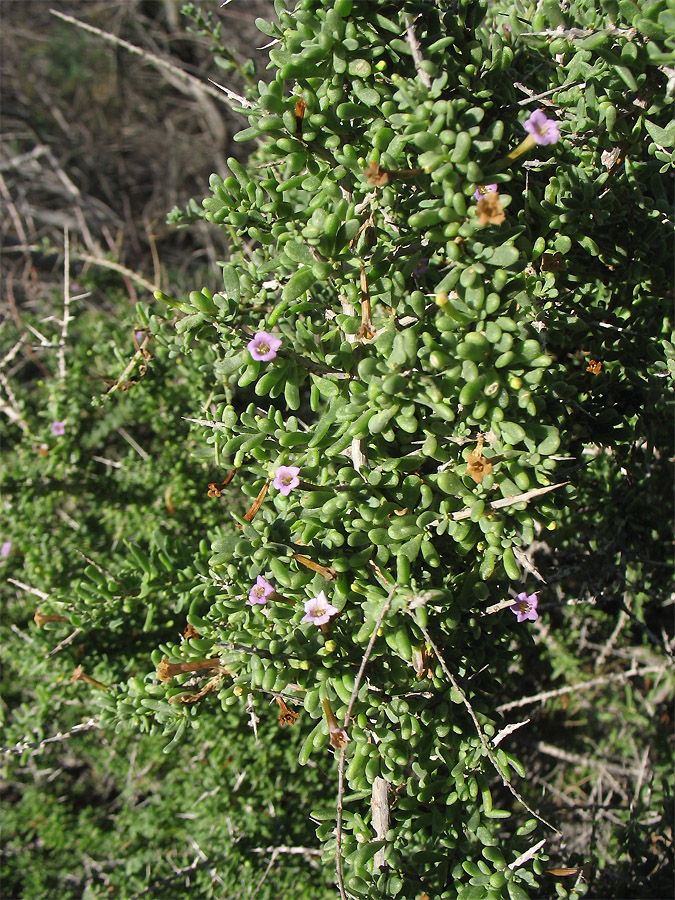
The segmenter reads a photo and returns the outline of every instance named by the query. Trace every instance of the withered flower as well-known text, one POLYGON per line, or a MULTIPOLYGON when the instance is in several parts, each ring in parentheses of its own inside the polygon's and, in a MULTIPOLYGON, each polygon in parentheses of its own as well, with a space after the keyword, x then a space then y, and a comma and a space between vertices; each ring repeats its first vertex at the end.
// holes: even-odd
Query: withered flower
POLYGON ((228 474, 222 483, 209 483, 208 488, 208 497, 220 497, 222 492, 232 479, 236 473, 236 469, 232 469, 228 474))
POLYGON ((299 717, 299 714, 291 710, 280 695, 275 695, 274 699, 280 707, 279 722, 282 727, 286 725, 293 725, 299 717))
POLYGON ((418 168, 414 169, 388 170, 384 169, 378 162, 372 160, 364 170, 364 174, 371 185, 380 186, 386 185, 391 181, 395 179, 409 179, 421 174, 422 170, 418 168))
POLYGON ((346 730, 338 725, 335 719, 329 700, 325 699, 322 702, 329 729, 330 738, 330 742, 333 747, 338 750, 342 750, 350 740, 346 730))
POLYGON ((302 136, 303 120, 306 108, 306 104, 302 98, 297 98, 295 105, 296 131, 296 136, 298 137, 302 136))
POLYGON ((420 647, 413 647, 413 666, 418 680, 424 677, 433 678, 433 670, 431 664, 432 661, 426 646, 420 647))
POLYGON ((482 453, 484 442, 483 434, 478 439, 476 448, 467 454, 467 466, 466 473, 479 485, 482 481, 484 476, 492 473, 493 467, 492 463, 485 458, 482 453))
POLYGON ((217 657, 201 660, 194 660, 178 663, 169 663, 168 658, 164 657, 157 667, 157 675, 160 681, 167 684, 170 679, 176 675, 188 672, 194 672, 206 669, 216 669, 220 668, 220 659, 217 657))
POLYGON ((80 663, 75 669, 70 679, 71 683, 74 683, 81 680, 90 685, 98 688, 107 692, 108 687, 102 683, 92 678, 84 673, 80 663))
POLYGON ((201 635, 198 631, 191 623, 187 623, 183 633, 184 640, 188 640, 194 638, 200 638, 201 635))
POLYGON ((40 612, 42 611, 38 608, 34 615, 34 621, 38 628, 41 628, 45 623, 52 622, 68 621, 67 617, 56 614, 45 615, 40 612))
POLYGON ((479 215, 479 223, 482 227, 488 224, 498 225, 505 221, 505 213, 497 192, 491 192, 484 195, 478 200, 476 214, 479 215))
POLYGON ((364 171, 364 172, 369 184, 377 186, 383 186, 389 183, 390 177, 390 173, 380 166, 379 162, 371 161, 364 171))

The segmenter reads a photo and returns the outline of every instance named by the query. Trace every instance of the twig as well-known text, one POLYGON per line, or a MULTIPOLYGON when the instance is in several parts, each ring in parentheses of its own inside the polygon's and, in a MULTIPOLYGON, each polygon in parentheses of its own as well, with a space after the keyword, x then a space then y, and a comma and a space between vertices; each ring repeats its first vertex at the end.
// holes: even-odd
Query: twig
MULTIPOLYGON (((540 752, 553 757, 567 763, 574 765, 577 770, 582 766, 586 766, 590 768, 598 770, 608 776, 614 775, 625 776, 631 772, 637 776, 639 773, 634 769, 608 762, 605 760, 597 760, 587 755, 581 756, 577 753, 566 752, 554 745, 544 741, 541 741, 536 744, 536 749, 540 752)), ((611 780, 616 784, 616 780, 612 778, 611 780)))
MULTIPOLYGON (((140 360, 146 358, 146 347, 150 339, 150 335, 146 334, 141 345, 117 380, 108 391, 108 395, 113 393, 127 383, 127 377, 135 367, 140 360)), ((126 432, 122 435, 131 443, 126 432)), ((121 434, 124 430, 120 428, 119 430, 121 434)), ((138 450, 138 444, 133 448, 138 450)), ((142 455, 144 451, 138 451, 142 455)))
MULTIPOLYGON (((519 106, 529 104, 527 103, 535 102, 559 91, 560 91, 560 88, 554 88, 538 94, 519 82, 514 82, 514 86, 516 87, 529 96, 525 99, 517 102, 519 106)), ((578 87, 582 89, 586 86, 586 82, 579 82, 571 85, 566 85, 566 89, 578 87)))
POLYGON ((630 670, 622 672, 612 673, 584 682, 580 682, 553 690, 541 692, 538 694, 505 704, 500 705, 496 711, 502 713, 514 708, 521 707, 533 703, 543 702, 552 698, 614 681, 620 681, 633 677, 656 673, 661 673, 665 672, 665 666, 649 666, 638 669, 634 665, 630 670))
POLYGON ((428 73, 422 67, 423 59, 419 42, 416 37, 413 24, 407 12, 404 16, 406 28, 406 35, 412 54, 414 63, 419 77, 426 88, 431 88, 431 79, 428 73))
POLYGON ((511 870, 514 870, 533 858, 536 854, 546 843, 546 839, 543 839, 531 847, 515 860, 507 867, 511 870))
MULTIPOLYGON (((338 788, 336 834, 336 872, 339 891, 341 900, 346 900, 346 896, 342 872, 341 846, 342 840, 342 821, 344 786, 344 773, 346 749, 345 742, 341 747, 338 768, 338 788)), ((397 587, 396 582, 392 587, 380 613, 363 656, 355 681, 345 715, 343 727, 346 731, 349 724, 352 709, 356 700, 365 668, 371 653, 380 628, 390 606, 397 587)))
MULTIPOLYGON (((504 498, 485 505, 491 510, 495 510, 508 507, 520 502, 526 502, 534 498, 564 486, 571 482, 565 481, 556 484, 530 490, 521 494, 504 498)), ((465 508, 465 509, 452 513, 452 520, 457 521, 470 517, 471 513, 471 508, 465 508)))
POLYGON ((21 335, 14 345, 5 355, 0 361, 0 371, 4 369, 8 363, 12 361, 26 340, 25 335, 21 335))
POLYGON ((59 372, 59 377, 64 380, 66 375, 65 356, 65 350, 70 318, 70 250, 68 228, 64 229, 64 290, 63 315, 61 333, 57 353, 59 372))
POLYGON ((179 79, 185 87, 192 91, 198 91, 205 92, 232 106, 229 100, 224 99, 222 93, 207 85, 174 64, 128 42, 116 36, 52 8, 50 13, 67 22, 98 36, 111 43, 124 48, 129 52, 140 57, 158 68, 166 70, 179 79))
POLYGON ((7 581, 27 592, 34 594, 43 600, 49 600, 49 594, 28 585, 13 578, 8 578, 7 581))
POLYGON ((116 262, 100 257, 93 256, 89 254, 77 254, 73 254, 73 259, 90 263, 94 265, 112 270, 137 283, 146 288, 150 293, 160 289, 160 286, 152 283, 141 275, 116 262))
POLYGON ((253 892, 250 896, 250 900, 254 900, 259 892, 271 869, 273 865, 276 860, 278 854, 276 848, 272 853, 269 861, 265 871, 253 892))
POLYGON ((530 722, 529 718, 520 722, 510 724, 501 729, 498 733, 492 740, 493 747, 496 747, 503 739, 530 722))
POLYGON ((650 748, 648 744, 644 750, 641 761, 634 793, 633 800, 631 801, 630 808, 632 814, 635 807, 638 801, 639 801, 640 793, 646 769, 650 748))
MULTIPOLYGON (((371 792, 371 821, 377 840, 384 840, 390 825, 389 786, 385 779, 377 775, 373 780, 371 792)), ((385 848, 383 847, 376 852, 373 858, 373 868, 377 869, 383 866, 385 862, 385 848)))
MULTIPOLYGON (((149 455, 128 432, 126 429, 121 426, 117 429, 118 432, 142 458, 145 462, 149 459, 149 455)), ((145 340, 143 345, 145 347, 145 340)), ((112 390, 108 393, 112 392, 112 390)))
POLYGON ((256 744, 259 744, 259 740, 257 728, 257 724, 259 720, 255 712, 255 702, 253 694, 249 693, 247 697, 246 711, 250 713, 250 718, 251 726, 253 730, 256 744))
POLYGON ((623 628, 629 620, 629 617, 624 610, 621 610, 618 617, 616 624, 611 634, 606 641, 600 654, 596 657, 594 667, 596 672, 602 669, 607 657, 611 652, 620 633, 623 628))
MULTIPOLYGON (((229 101, 235 101, 244 108, 249 109, 255 108, 255 104, 223 85, 216 82, 209 78, 209 82, 226 94, 229 101)), ((231 102, 230 104, 231 108, 234 108, 231 102)), ((222 97, 220 97, 221 101, 222 97)))
POLYGON ((6 757, 15 754, 23 753, 27 750, 38 751, 48 744, 66 740, 76 734, 100 727, 98 722, 95 718, 91 718, 86 721, 75 726, 66 733, 59 732, 52 737, 33 742, 29 741, 20 741, 12 747, 6 748, 0 748, 0 752, 6 757))
POLYGON ((61 641, 58 645, 45 655, 45 658, 51 658, 75 640, 83 630, 81 627, 77 627, 71 634, 61 641))
POLYGON ((459 694, 473 722, 482 746, 485 752, 505 786, 522 806, 538 820, 557 834, 561 834, 561 832, 529 806, 524 799, 512 785, 500 767, 487 741, 472 705, 447 666, 437 647, 433 641, 426 627, 419 625, 426 640, 436 656, 444 673, 459 694))

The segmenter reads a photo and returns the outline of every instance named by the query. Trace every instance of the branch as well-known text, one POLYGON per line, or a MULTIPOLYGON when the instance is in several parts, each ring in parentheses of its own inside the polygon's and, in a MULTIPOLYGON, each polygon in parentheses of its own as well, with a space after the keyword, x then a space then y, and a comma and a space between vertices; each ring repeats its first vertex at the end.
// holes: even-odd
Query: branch
POLYGON ((223 94, 216 90, 167 60, 163 59, 116 36, 51 8, 50 13, 63 20, 95 35, 140 57, 151 64, 172 74, 191 92, 201 92, 209 94, 222 102, 226 102, 230 107, 234 109, 230 99, 224 99, 223 94))
MULTIPOLYGON (((520 502, 526 502, 534 498, 564 486, 571 482, 565 481, 556 484, 530 490, 521 494, 500 499, 485 505, 491 511, 507 507, 520 502)), ((470 517, 471 513, 471 508, 465 508, 465 509, 452 513, 452 520, 457 521, 470 517)))
POLYGON ((112 270, 134 281, 151 292, 159 289, 159 285, 153 284, 141 275, 116 262, 87 254, 76 254, 71 255, 74 259, 112 270))
POLYGON ((33 742, 29 741, 20 741, 12 747, 6 748, 0 748, 0 753, 7 757, 13 754, 19 754, 29 750, 36 752, 44 747, 48 744, 52 743, 65 741, 77 733, 85 732, 100 726, 96 719, 90 718, 84 722, 75 726, 66 733, 59 732, 52 737, 33 742))
MULTIPOLYGON (((342 871, 341 849, 342 835, 342 821, 344 786, 344 773, 346 749, 346 744, 342 743, 338 768, 338 786, 337 809, 336 838, 336 873, 341 900, 346 900, 342 871)), ((380 628, 391 604, 397 585, 394 583, 384 604, 370 638, 364 654, 361 663, 350 698, 345 715, 343 727, 347 729, 350 719, 352 710, 359 690, 365 667, 370 656, 380 628)))
POLYGON ((414 27, 408 14, 406 12, 404 19, 406 26, 406 35, 412 54, 414 63, 419 77, 425 87, 429 89, 431 86, 431 79, 428 73, 422 67, 423 59, 419 42, 415 34, 414 27))
POLYGON ((522 806, 538 820, 557 834, 561 834, 561 832, 529 806, 524 799, 512 785, 501 769, 489 745, 473 708, 465 693, 461 688, 447 666, 425 626, 420 626, 423 635, 436 656, 444 673, 459 694, 473 722, 484 750, 505 786, 522 806))
POLYGON ((61 333, 57 352, 59 371, 59 377, 64 380, 66 375, 65 354, 65 349, 68 332, 68 328, 71 317, 70 314, 70 246, 67 226, 64 230, 64 290, 63 315, 61 333))
POLYGON ((496 711, 501 713, 506 711, 533 703, 543 702, 552 698, 614 681, 621 681, 632 677, 665 672, 666 666, 651 666, 638 669, 634 665, 629 671, 612 673, 584 682, 580 682, 553 690, 547 691, 528 697, 499 706, 496 711))

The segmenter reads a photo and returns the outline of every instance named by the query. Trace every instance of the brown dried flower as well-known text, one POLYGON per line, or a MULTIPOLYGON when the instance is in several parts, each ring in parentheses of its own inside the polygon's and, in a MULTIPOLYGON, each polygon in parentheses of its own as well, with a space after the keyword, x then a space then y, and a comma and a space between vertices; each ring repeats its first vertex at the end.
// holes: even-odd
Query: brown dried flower
POLYGON ((40 609, 38 608, 34 615, 34 621, 38 628, 41 628, 45 623, 52 622, 68 621, 67 617, 56 614, 50 614, 48 615, 42 614, 40 609))
POLYGON ((289 708, 281 696, 276 695, 274 699, 280 707, 279 722, 282 727, 286 725, 293 725, 299 717, 298 713, 295 712, 289 708))
POLYGON ((383 186, 389 183, 390 177, 390 173, 386 170, 382 168, 378 162, 371 161, 366 168, 364 172, 369 184, 377 186, 383 186))
POLYGON ((175 675, 207 669, 220 669, 220 659, 216 657, 203 660, 194 660, 178 663, 169 663, 167 657, 164 657, 157 667, 157 675, 160 681, 167 683, 175 675))
POLYGON ((482 453, 484 442, 483 434, 478 439, 476 448, 467 455, 467 467, 466 472, 477 484, 481 483, 485 475, 491 474, 493 469, 492 463, 485 458, 482 453))
POLYGON ((478 200, 476 214, 479 215, 479 222, 482 227, 488 224, 498 225, 505 221, 505 214, 497 192, 491 192, 484 195, 478 200))
POLYGON ((543 253, 541 261, 541 271, 549 271, 554 273, 566 270, 566 265, 562 253, 558 251, 554 253, 543 253))

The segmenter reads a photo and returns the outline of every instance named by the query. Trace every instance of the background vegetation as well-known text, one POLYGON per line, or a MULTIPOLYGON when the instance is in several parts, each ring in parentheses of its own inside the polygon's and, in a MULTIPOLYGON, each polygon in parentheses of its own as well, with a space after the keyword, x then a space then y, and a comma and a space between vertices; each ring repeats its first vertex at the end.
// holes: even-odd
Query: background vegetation
MULTIPOLYGON (((60 3, 58 11, 85 20, 172 65, 153 63, 49 13, 48 3, 2 3, 3 317, 1 327, 2 501, 3 897, 335 897, 333 862, 322 860, 316 825, 334 815, 336 763, 328 750, 297 764, 312 728, 310 715, 282 729, 268 693, 212 693, 189 709, 194 729, 162 718, 168 692, 153 675, 162 655, 210 655, 204 585, 213 583, 214 553, 234 530, 229 511, 242 515, 260 487, 260 472, 249 485, 208 497, 208 484, 225 482, 232 458, 193 421, 211 417, 216 395, 242 415, 251 401, 263 403, 251 388, 213 376, 230 350, 177 335, 172 310, 154 301, 152 291, 161 288, 187 308, 190 290, 222 290, 220 262, 233 248, 251 258, 254 242, 203 220, 200 204, 212 171, 224 177, 250 145, 231 142, 247 123, 217 92, 180 81, 180 70, 246 94, 259 77, 271 81, 264 54, 251 49, 268 41, 253 25, 255 17, 275 18, 271 3, 236 2, 204 7, 222 25, 220 48, 207 20, 182 16, 174 3, 60 3)), ((491 716, 504 725, 526 722, 501 745, 523 763, 518 789, 537 812, 559 829, 540 854, 537 896, 668 897, 672 889, 672 511, 662 498, 672 483, 672 406, 665 398, 671 372, 667 170, 667 61, 644 62, 650 27, 619 41, 608 63, 642 79, 630 101, 618 97, 615 70, 592 73, 620 124, 609 126, 606 113, 587 124, 630 161, 621 170, 604 169, 608 189, 618 191, 610 217, 582 179, 565 195, 566 213, 595 244, 596 281, 628 286, 621 306, 633 310, 633 321, 619 325, 609 298, 584 298, 576 273, 590 264, 577 248, 567 261, 566 306, 552 293, 540 296, 555 366, 540 412, 555 419, 566 439, 556 475, 574 482, 567 494, 540 509, 538 527, 516 557, 529 590, 541 586, 540 620, 499 637, 499 669, 488 693, 491 716), (604 365, 597 379, 586 368, 591 357, 604 365), (640 47, 636 62, 620 41, 640 47), (546 874, 546 869, 573 869, 569 875, 546 874), (610 341, 598 323, 612 321, 610 341)), ((575 58, 571 46, 554 46, 550 35, 515 58, 510 80, 536 79, 531 70, 575 58)), ((531 818, 494 776, 490 782, 495 808, 511 808, 511 832, 531 818)), ((269 312, 271 297, 254 297, 251 324, 269 312)), ((493 8, 484 25, 496 32, 511 21, 493 8)), ((645 21, 657 23, 667 4, 645 4, 645 21)), ((194 692, 205 686, 198 678, 179 687, 194 692)), ((549 8, 539 30, 556 26, 549 8)))

